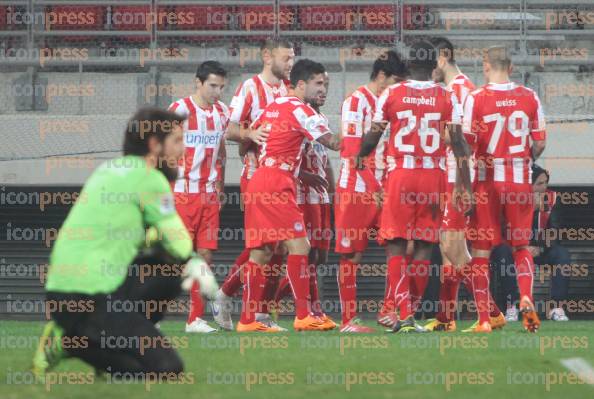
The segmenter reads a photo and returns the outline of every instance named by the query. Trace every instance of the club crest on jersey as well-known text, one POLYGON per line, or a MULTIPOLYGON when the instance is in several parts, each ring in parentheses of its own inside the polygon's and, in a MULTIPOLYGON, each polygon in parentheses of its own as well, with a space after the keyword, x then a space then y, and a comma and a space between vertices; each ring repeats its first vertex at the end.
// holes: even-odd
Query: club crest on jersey
POLYGON ((160 213, 164 215, 166 215, 171 214, 175 212, 175 203, 174 198, 172 194, 166 194, 161 197, 160 206, 160 213))
POLYGON ((294 225, 294 229, 299 232, 303 231, 304 227, 302 223, 298 222, 297 221, 294 225))
POLYGON ((342 246, 347 248, 351 246, 351 242, 349 238, 347 237, 343 237, 341 240, 341 244, 342 246))

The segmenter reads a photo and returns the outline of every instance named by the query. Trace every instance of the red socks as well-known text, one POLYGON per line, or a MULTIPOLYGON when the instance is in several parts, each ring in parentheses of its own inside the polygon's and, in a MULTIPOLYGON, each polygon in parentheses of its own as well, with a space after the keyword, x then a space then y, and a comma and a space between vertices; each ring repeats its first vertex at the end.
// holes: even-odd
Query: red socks
POLYGON ((472 290, 480 323, 489 322, 490 297, 489 290, 489 259, 477 257, 472 259, 470 264, 471 266, 470 271, 472 278, 472 290))
POLYGON ((241 266, 245 264, 249 260, 250 250, 248 249, 244 249, 235 261, 226 278, 224 282, 221 287, 222 292, 226 295, 230 297, 235 295, 239 290, 242 284, 242 275, 241 266))
POLYGON ((309 289, 310 295, 309 295, 311 310, 316 315, 320 315, 324 312, 322 312, 318 288, 317 273, 317 266, 311 263, 309 271, 309 289))
POLYGON ((394 275, 394 267, 390 268, 387 264, 386 274, 386 278, 384 299, 382 307, 380 313, 388 313, 395 312, 396 308, 394 298, 394 288, 393 283, 392 285, 393 280, 392 276, 394 275))
POLYGON ((440 308, 438 314, 436 315, 436 319, 441 322, 446 323, 454 320, 454 316, 456 308, 458 294, 461 278, 459 273, 453 265, 444 264, 442 268, 439 298, 439 304, 440 308))
POLYGON ((310 313, 308 296, 309 298, 309 285, 308 262, 308 255, 288 255, 287 260, 287 274, 295 300, 296 314, 297 318, 301 319, 305 317, 310 313))
POLYGON ((525 248, 514 252, 513 256, 516 269, 516 276, 520 295, 520 299, 526 296, 533 302, 532 294, 534 267, 534 263, 532 255, 527 248, 525 248))
POLYGON ((199 289, 199 283, 195 280, 190 291, 190 312, 188 316, 187 323, 189 324, 193 322, 197 318, 203 316, 204 312, 204 305, 199 289))
POLYGON ((276 292, 275 295, 274 299, 276 303, 280 302, 283 298, 291 294, 291 289, 289 280, 287 276, 284 276, 280 281, 276 292))
POLYGON ((490 317, 495 317, 499 316, 500 313, 502 313, 500 309, 498 307, 492 295, 490 290, 488 291, 489 295, 490 317))
POLYGON ((261 299, 265 284, 265 279, 264 266, 248 260, 243 267, 243 280, 244 284, 242 310, 240 320, 241 324, 248 324, 255 321, 255 313, 261 311, 261 299))
POLYGON ((410 281, 410 297, 412 312, 413 313, 417 312, 422 300, 429 278, 429 268, 430 260, 411 260, 409 271, 410 281))
POLYGON ((263 292, 261 313, 269 313, 269 306, 273 303, 275 294, 277 290, 280 278, 283 256, 274 254, 271 258, 268 265, 266 267, 266 277, 265 286, 263 292))
POLYGON ((338 272, 338 282, 339 292, 342 314, 342 323, 345 324, 349 322, 356 314, 357 304, 356 297, 357 293, 356 290, 356 276, 358 265, 347 259, 341 257, 338 272))
POLYGON ((395 305, 399 308, 400 314, 399 318, 403 320, 410 316, 412 312, 409 289, 409 277, 407 273, 407 265, 403 256, 393 256, 388 259, 388 269, 393 273, 389 277, 391 281, 390 283, 394 288, 394 297, 395 305))

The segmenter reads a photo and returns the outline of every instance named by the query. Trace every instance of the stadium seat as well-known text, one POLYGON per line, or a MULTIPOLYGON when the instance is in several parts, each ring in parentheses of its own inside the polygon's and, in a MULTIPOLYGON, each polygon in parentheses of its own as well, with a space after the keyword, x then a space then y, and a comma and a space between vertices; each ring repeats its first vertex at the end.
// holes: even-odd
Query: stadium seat
MULTIPOLYGON (((130 31, 145 31, 150 33, 152 28, 150 16, 150 6, 113 6, 111 12, 111 22, 113 30, 130 31)), ((118 37, 118 39, 123 39, 126 41, 131 43, 146 42, 150 41, 150 34, 146 36, 132 36, 118 37)), ((159 17, 158 22, 159 29, 163 29, 165 24, 159 17)))
MULTIPOLYGON (((302 30, 337 30, 341 31, 346 30, 349 26, 348 18, 352 13, 357 11, 353 7, 333 6, 302 6, 299 10, 300 25, 302 30)), ((356 21, 356 18, 351 19, 356 21)))
MULTIPOLYGON (((46 12, 53 13, 49 15, 54 15, 55 21, 50 25, 44 28, 49 31, 63 31, 67 30, 88 31, 104 30, 106 9, 101 6, 51 6, 46 9, 46 12)), ((98 38, 95 36, 70 36, 47 38, 46 44, 51 47, 59 47, 62 42, 77 43, 92 41, 98 38)))
MULTIPOLYGON (((187 30, 210 31, 219 31, 228 29, 230 25, 229 22, 232 18, 230 12, 230 8, 225 6, 177 6, 173 8, 177 14, 181 16, 184 12, 185 23, 181 23, 174 26, 169 26, 169 31, 183 31, 187 30)), ((220 42, 222 37, 216 34, 205 36, 189 36, 184 34, 174 39, 178 42, 182 42, 203 45, 209 45, 213 42, 220 42)))
MULTIPOLYGON (((300 6, 298 13, 300 23, 298 29, 304 31, 312 30, 325 31, 344 31, 356 29, 357 16, 352 13, 356 13, 356 8, 348 6, 300 6)), ((303 39, 316 44, 335 45, 346 37, 339 34, 330 36, 307 36, 303 39)))
POLYGON ((7 30, 8 28, 6 19, 7 17, 7 7, 5 6, 0 6, 0 30, 7 30))
MULTIPOLYGON (((274 14, 274 6, 239 6, 236 13, 239 18, 240 28, 244 30, 273 30, 276 22, 274 14)), ((295 10, 291 7, 287 6, 281 6, 278 21, 280 29, 285 30, 289 30, 296 17, 295 10)))
POLYGON ((231 17, 229 8, 224 6, 175 6, 175 12, 181 15, 182 12, 186 14, 188 23, 179 24, 172 28, 172 30, 223 30, 227 29, 229 25, 228 23, 231 17))
POLYGON ((105 15, 106 11, 104 7, 100 6, 51 6, 46 12, 53 14, 56 21, 49 26, 45 26, 46 30, 82 30, 86 31, 103 30, 105 22, 105 15))
POLYGON ((424 24, 423 24, 422 20, 418 23, 415 22, 416 18, 411 18, 411 14, 418 15, 423 15, 426 11, 426 7, 419 5, 412 5, 410 6, 405 6, 403 18, 404 24, 403 28, 409 30, 417 29, 422 28, 424 24))
POLYGON ((359 12, 362 23, 362 28, 366 30, 395 30, 395 23, 398 17, 397 9, 392 6, 380 5, 382 6, 362 6, 359 8, 359 12))

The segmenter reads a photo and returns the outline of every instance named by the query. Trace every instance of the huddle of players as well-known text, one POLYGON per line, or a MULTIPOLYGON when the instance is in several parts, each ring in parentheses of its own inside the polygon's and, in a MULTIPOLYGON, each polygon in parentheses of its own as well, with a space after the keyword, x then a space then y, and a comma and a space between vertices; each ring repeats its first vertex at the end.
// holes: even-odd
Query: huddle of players
MULTIPOLYGON (((544 113, 535 92, 510 82, 511 62, 505 49, 497 46, 486 51, 483 68, 488 84, 477 90, 456 65, 452 43, 443 38, 413 43, 406 63, 391 50, 374 62, 370 82, 354 91, 343 103, 341 133, 333 134, 319 108, 325 103, 329 81, 324 65, 305 59, 295 62, 292 44, 283 40, 266 40, 261 49, 263 72, 241 83, 228 109, 219 101, 226 73, 216 61, 203 62, 197 73, 198 94, 175 102, 170 109, 185 115, 186 153, 174 188, 177 209, 193 237, 196 249, 210 263, 217 241, 219 203, 216 195, 223 185, 224 138, 238 142, 244 162, 240 186, 245 214, 245 250, 240 254, 212 303, 214 319, 221 328, 232 331, 231 299, 243 285, 243 304, 237 331, 283 332, 270 315, 279 299, 291 292, 295 301, 295 331, 328 330, 338 327, 322 310, 318 296, 316 266, 327 261, 330 236, 330 197, 334 194, 336 252, 340 254, 338 280, 342 317, 340 332, 373 332, 356 315, 356 273, 372 229, 378 229, 378 241, 387 248, 386 291, 377 322, 395 332, 455 331, 453 312, 461 281, 473 293, 479 320, 468 331, 489 332, 506 324, 490 295, 488 265, 490 249, 501 241, 502 215, 509 228, 516 263, 524 327, 533 333, 540 325, 532 300, 533 259, 527 248, 531 227, 531 203, 513 201, 512 193, 531 194, 530 165, 544 151, 544 113), (428 281, 431 249, 439 241, 444 259, 439 314, 423 328, 413 318, 428 281), (326 149, 340 151, 341 163, 335 191, 326 149), (281 264, 286 263, 286 276, 281 276, 281 264), (467 237, 472 242, 472 254, 467 249, 467 237)), ((197 284, 191 290, 192 308, 186 326, 186 332, 214 332, 201 317, 204 311, 197 284)))

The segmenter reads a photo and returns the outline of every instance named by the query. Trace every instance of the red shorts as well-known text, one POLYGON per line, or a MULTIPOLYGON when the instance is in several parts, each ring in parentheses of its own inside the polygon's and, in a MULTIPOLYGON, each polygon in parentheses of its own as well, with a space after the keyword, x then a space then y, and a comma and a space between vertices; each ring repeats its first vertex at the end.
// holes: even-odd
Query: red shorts
POLYGON ((398 238, 410 240, 418 240, 436 243, 439 239, 439 230, 441 223, 441 200, 444 190, 444 171, 440 169, 397 169, 389 173, 385 186, 384 199, 380 221, 380 237, 387 241, 398 238))
POLYGON ((249 181, 246 177, 242 174, 240 178, 240 208, 243 212, 245 209, 243 198, 245 192, 246 192, 249 181))
POLYGON ((177 211, 189 232, 192 238, 195 250, 196 248, 216 250, 218 246, 219 222, 219 214, 220 206, 217 193, 198 193, 194 194, 182 193, 175 193, 175 202, 177 211))
POLYGON ((296 195, 295 180, 292 173, 275 168, 259 167, 250 180, 244 195, 245 216, 245 242, 248 249, 260 247, 264 245, 301 237, 307 237, 302 213, 296 202, 296 195))
POLYGON ((454 188, 454 184, 448 183, 446 185, 447 189, 445 199, 443 206, 443 214, 441 226, 441 230, 454 231, 464 231, 468 224, 468 217, 464 215, 464 212, 459 211, 454 205, 452 201, 451 201, 454 188))
POLYGON ((369 189, 367 192, 355 192, 338 188, 336 191, 334 205, 336 237, 335 252, 340 253, 364 252, 367 247, 370 236, 374 239, 377 234, 376 227, 379 220, 380 210, 377 206, 373 196, 380 190, 379 184, 372 173, 360 173, 369 189))
POLYGON ((330 203, 326 203, 324 204, 320 204, 321 212, 321 236, 318 238, 314 237, 314 239, 312 242, 312 247, 327 251, 330 247, 330 242, 333 234, 332 230, 331 219, 332 207, 330 203))
POLYGON ((240 192, 243 193, 247 190, 247 188, 249 181, 243 174, 240 178, 240 192))
POLYGON ((321 229, 321 211, 320 204, 310 204, 307 203, 303 204, 298 204, 298 206, 301 211, 303 215, 304 224, 306 229, 307 235, 313 249, 314 246, 313 243, 313 237, 319 237, 321 229))
POLYGON ((330 223, 330 204, 298 204, 299 207, 303 214, 304 222, 309 240, 312 248, 316 248, 328 251, 332 233, 330 223))
POLYGON ((532 237, 532 224, 534 203, 532 185, 528 183, 523 184, 500 182, 477 182, 475 188, 475 198, 476 206, 475 211, 471 218, 471 228, 467 235, 472 243, 472 248, 482 250, 488 250, 505 240, 513 246, 519 246, 528 245, 532 237), (506 237, 502 237, 502 229, 505 233, 506 237))

